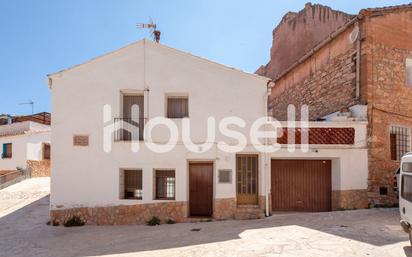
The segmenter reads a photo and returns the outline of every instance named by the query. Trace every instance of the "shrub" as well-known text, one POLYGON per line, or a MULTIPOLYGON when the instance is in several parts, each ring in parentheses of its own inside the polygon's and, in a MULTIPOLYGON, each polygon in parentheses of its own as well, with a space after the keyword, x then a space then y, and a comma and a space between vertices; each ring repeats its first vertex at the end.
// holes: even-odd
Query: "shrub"
POLYGON ((64 224, 65 227, 81 226, 85 225, 85 223, 80 217, 76 216, 72 216, 71 218, 67 220, 64 224))
POLYGON ((166 222, 168 224, 175 224, 176 223, 175 220, 169 218, 166 222))
POLYGON ((154 216, 147 222, 147 225, 152 226, 160 225, 160 219, 158 217, 154 216))

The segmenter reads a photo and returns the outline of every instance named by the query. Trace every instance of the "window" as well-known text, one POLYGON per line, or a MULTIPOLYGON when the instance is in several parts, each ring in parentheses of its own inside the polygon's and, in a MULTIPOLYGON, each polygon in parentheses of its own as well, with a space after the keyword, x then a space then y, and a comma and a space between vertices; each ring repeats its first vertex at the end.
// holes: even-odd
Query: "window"
POLYGON ((155 172, 156 194, 156 199, 173 200, 175 199, 175 171, 171 170, 156 170, 155 172))
POLYGON ((219 183, 230 183, 228 184, 232 183, 232 170, 219 170, 219 183))
POLYGON ((123 117, 117 118, 114 119, 115 132, 114 139, 116 141, 143 141, 144 121, 144 95, 123 95, 122 98, 123 104, 121 108, 123 112, 123 117))
POLYGON ((121 185, 120 199, 136 199, 141 200, 143 192, 142 191, 142 170, 121 170, 120 178, 121 185))
POLYGON ((407 58, 406 61, 406 85, 410 87, 412 87, 412 58, 407 58))
POLYGON ((410 131, 408 128, 396 126, 392 126, 391 128, 390 135, 390 146, 391 160, 397 160, 399 161, 404 154, 410 151, 410 131))
POLYGON ((401 197, 406 200, 410 202, 412 202, 412 176, 407 175, 403 175, 402 178, 402 182, 401 197))
POLYGON ((50 144, 46 143, 44 143, 43 146, 43 160, 50 160, 50 144))
POLYGON ((167 118, 175 118, 177 119, 182 118, 189 117, 188 106, 188 97, 178 97, 172 96, 174 97, 169 96, 168 98, 167 96, 167 118))
POLYGON ((12 158, 12 143, 6 143, 4 144, 3 145, 2 157, 3 159, 8 158, 12 158))
POLYGON ((402 171, 405 172, 412 172, 412 162, 406 162, 404 163, 403 163, 402 167, 402 171))

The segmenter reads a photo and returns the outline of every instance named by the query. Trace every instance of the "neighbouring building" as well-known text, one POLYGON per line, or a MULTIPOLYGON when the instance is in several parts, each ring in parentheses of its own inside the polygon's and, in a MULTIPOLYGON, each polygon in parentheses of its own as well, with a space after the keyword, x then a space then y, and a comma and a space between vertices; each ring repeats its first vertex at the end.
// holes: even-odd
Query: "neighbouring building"
POLYGON ((275 118, 282 120, 286 118, 286 111, 289 104, 297 106, 309 105, 310 121, 366 121, 368 125, 367 134, 368 160, 368 200, 371 205, 390 205, 397 202, 396 193, 393 189, 393 178, 402 155, 411 150, 412 102, 412 5, 405 5, 365 9, 360 11, 358 15, 351 15, 332 10, 328 7, 308 3, 299 13, 288 13, 274 31, 273 46, 271 52, 271 61, 258 69, 257 73, 272 78, 275 84, 269 99, 269 108, 275 118), (300 46, 309 42, 310 48, 300 46))
MULTIPOLYGON (((270 93, 271 82, 268 78, 246 73, 148 40, 142 40, 72 68, 48 75, 52 98, 53 119, 52 128, 53 155, 51 184, 50 215, 52 220, 62 223, 74 215, 80 216, 88 224, 143 224, 155 215, 163 221, 173 219, 178 222, 189 221, 197 217, 211 217, 216 219, 249 218, 258 218, 273 211, 328 211, 343 208, 367 208, 367 198, 358 195, 360 190, 366 195, 367 177, 366 122, 358 121, 336 122, 309 122, 309 151, 289 151, 286 137, 289 130, 286 122, 283 136, 278 139, 281 149, 275 153, 266 154, 254 148, 248 136, 253 123, 258 119, 267 115, 267 97, 270 93), (165 126, 154 127, 151 131, 151 137, 142 137, 155 117, 165 117, 179 132, 176 146, 167 153, 156 153, 146 143, 155 143, 168 147, 170 134, 165 126), (218 131, 213 139, 206 140, 208 132, 207 123, 208 117, 215 117, 217 127, 222 126, 222 120, 233 115, 245 120, 245 126, 235 126, 223 135, 218 131), (227 152, 221 150, 219 144, 222 140, 230 146, 238 142, 233 137, 236 132, 245 135, 247 145, 243 150, 227 152), (181 131, 185 121, 191 122, 189 150, 183 143, 181 131), (136 128, 129 129, 129 124, 136 124, 136 128)), ((296 137, 296 146, 302 138, 296 137)), ((264 140, 267 146, 274 142, 264 140)))
POLYGON ((0 144, 1 148, 0 169, 1 174, 5 176, 10 173, 14 173, 8 177, 12 177, 17 176, 15 170, 27 170, 32 177, 46 176, 50 176, 50 113, 40 113, 32 115, 20 116, 0 115, 0 144))

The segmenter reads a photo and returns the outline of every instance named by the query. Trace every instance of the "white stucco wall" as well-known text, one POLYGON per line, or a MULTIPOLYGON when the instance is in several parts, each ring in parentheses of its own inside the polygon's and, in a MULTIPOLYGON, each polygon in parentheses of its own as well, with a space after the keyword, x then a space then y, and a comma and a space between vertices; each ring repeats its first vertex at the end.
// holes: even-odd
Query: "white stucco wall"
POLYGON ((26 168, 26 160, 42 160, 43 143, 50 143, 50 132, 28 133, 14 136, 0 137, 0 153, 2 150, 2 145, 5 143, 12 143, 12 158, 6 158, 4 159, 0 158, 0 170, 13 170, 17 167, 26 168))
MULTIPOLYGON (((218 153, 215 144, 212 149, 202 154, 189 153, 184 146, 178 145, 171 153, 159 154, 151 152, 142 145, 139 153, 132 153, 128 142, 114 142, 111 153, 104 153, 103 145, 103 106, 107 104, 112 107, 112 117, 121 117, 121 102, 122 92, 143 93, 145 88, 149 90, 145 97, 145 118, 165 116, 165 102, 167 94, 184 94, 189 96, 189 113, 192 130, 191 138, 195 143, 204 142, 206 134, 206 121, 209 116, 215 116, 217 124, 222 118, 235 115, 244 119, 249 125, 258 117, 265 116, 265 99, 267 79, 248 74, 160 45, 142 41, 123 49, 62 73, 52 75, 52 99, 53 119, 52 126, 52 160, 51 207, 62 206, 66 207, 146 203, 154 201, 153 177, 154 169, 175 169, 176 179, 176 201, 186 201, 188 196, 187 185, 188 161, 208 160, 214 162, 214 192, 215 198, 235 197, 235 155, 218 153), (135 168, 143 170, 143 200, 119 200, 119 172, 120 168, 135 168), (232 169, 232 184, 217 184, 217 169, 232 169), (73 138, 75 134, 89 135, 89 147, 73 147, 73 138)), ((153 141, 163 142, 168 134, 161 126, 153 130, 153 141)), ((218 133, 215 142, 224 138, 218 133)), ((174 120, 180 130, 180 120, 174 120)))
MULTIPOLYGON (((183 94, 189 97, 189 119, 193 128, 191 138, 196 143, 204 142, 206 133, 206 121, 209 116, 215 117, 218 124, 221 119, 230 116, 238 116, 245 120, 248 125, 243 129, 235 128, 248 136, 251 125, 256 119, 265 115, 266 104, 265 99, 267 80, 198 58, 167 47, 149 42, 140 41, 120 50, 63 72, 51 75, 53 120, 52 125, 52 154, 51 209, 87 206, 101 206, 161 202, 154 199, 154 185, 153 178, 155 169, 174 169, 176 176, 176 201, 186 201, 188 197, 188 162, 193 161, 212 161, 214 165, 214 198, 231 198, 236 196, 235 163, 236 155, 220 152, 215 143, 226 138, 217 132, 214 146, 208 152, 200 154, 191 153, 179 142, 172 152, 161 154, 154 153, 141 144, 139 153, 133 153, 128 142, 114 142, 110 154, 103 151, 103 127, 111 122, 103 123, 103 105, 111 105, 111 118, 122 117, 122 92, 141 93, 145 95, 145 118, 164 117, 166 112, 165 103, 167 94, 183 94), (119 200, 120 177, 119 169, 143 169, 143 200, 119 200), (218 169, 232 169, 232 184, 218 184, 218 169), (89 146, 85 147, 73 146, 73 138, 76 134, 89 136, 89 146)), ((259 195, 263 195, 271 189, 265 186, 269 180, 265 167, 270 167, 270 158, 308 158, 331 159, 333 164, 333 190, 366 188, 367 169, 366 124, 358 123, 345 124, 321 123, 312 126, 345 126, 356 127, 355 146, 314 146, 309 153, 290 153, 285 149, 266 157, 266 162, 263 154, 259 154, 259 195)), ((161 126, 153 131, 153 141, 164 142, 168 137, 168 133, 161 126)), ((255 148, 248 146, 242 153, 258 153, 255 148)), ((180 130, 181 120, 173 120, 180 130)))

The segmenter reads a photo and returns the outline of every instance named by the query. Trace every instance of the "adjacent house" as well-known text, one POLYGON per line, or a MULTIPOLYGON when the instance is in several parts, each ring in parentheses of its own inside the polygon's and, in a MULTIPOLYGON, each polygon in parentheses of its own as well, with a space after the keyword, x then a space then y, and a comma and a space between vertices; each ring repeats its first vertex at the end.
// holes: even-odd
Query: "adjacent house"
POLYGON ((1 149, 0 170, 4 176, 9 173, 5 171, 28 170, 31 176, 35 177, 40 176, 50 176, 50 113, 38 113, 38 114, 23 116, 0 115, 0 143, 1 149))
POLYGON ((411 150, 412 104, 412 4, 361 10, 358 15, 349 15, 321 5, 313 5, 309 3, 299 13, 287 13, 273 32, 274 36, 270 62, 258 70, 258 74, 272 78, 275 84, 269 99, 269 107, 274 118, 282 120, 287 117, 286 109, 289 104, 300 106, 304 104, 309 105, 310 121, 367 121, 368 173, 368 199, 371 204, 390 205, 397 202, 396 194, 393 189, 393 175, 399 166, 401 156, 411 150))
MULTIPOLYGON (((293 129, 287 121, 282 121, 284 134, 277 139, 281 149, 268 153, 257 147, 249 135, 257 119, 267 120, 267 98, 271 93, 271 80, 254 74, 250 74, 147 40, 142 40, 77 66, 49 75, 48 80, 52 95, 53 122, 52 127, 52 166, 50 218, 60 223, 77 214, 89 224, 142 224, 155 215, 162 220, 173 219, 178 222, 207 217, 218 219, 245 218, 258 218, 276 211, 328 211, 343 208, 367 208, 367 172, 366 121, 357 121, 296 123, 297 129, 293 129), (300 148, 305 130, 309 135, 309 149, 293 151, 291 147, 300 148), (235 136, 244 135, 245 146, 237 150, 233 147, 238 141, 235 136), (213 117, 216 133, 211 138, 208 123, 213 117), (296 135, 294 144, 288 144, 287 138, 288 132, 296 135), (190 133, 187 139, 183 132, 189 124, 190 133), (236 122, 229 126, 226 118, 234 118, 236 122), (156 125, 155 120, 164 120, 166 124, 156 125), (177 130, 178 137, 172 137, 177 130)), ((269 147, 276 142, 264 136, 263 147, 269 147)))

